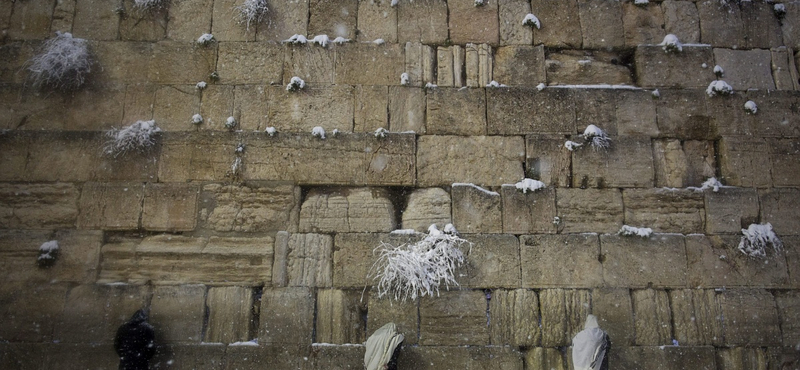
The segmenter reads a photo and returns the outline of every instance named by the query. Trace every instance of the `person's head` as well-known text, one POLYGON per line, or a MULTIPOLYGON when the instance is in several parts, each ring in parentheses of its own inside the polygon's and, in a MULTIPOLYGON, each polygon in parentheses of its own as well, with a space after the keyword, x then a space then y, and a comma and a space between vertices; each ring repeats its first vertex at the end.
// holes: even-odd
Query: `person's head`
POLYGON ((143 322, 147 320, 149 316, 149 309, 144 308, 146 309, 140 309, 136 311, 133 315, 130 320, 132 322, 143 322))

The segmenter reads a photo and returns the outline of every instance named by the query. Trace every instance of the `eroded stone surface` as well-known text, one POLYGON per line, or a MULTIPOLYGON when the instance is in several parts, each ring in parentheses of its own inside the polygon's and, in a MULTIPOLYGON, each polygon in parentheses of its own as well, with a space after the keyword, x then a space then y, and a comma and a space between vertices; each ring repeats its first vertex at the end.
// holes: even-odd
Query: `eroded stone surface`
POLYGON ((234 343, 250 340, 249 334, 253 312, 253 289, 248 287, 209 287, 206 302, 208 309, 208 321, 204 341, 209 342, 234 343))
POLYGON ((624 215, 623 214, 622 193, 616 189, 580 189, 558 188, 556 192, 556 206, 559 220, 557 226, 558 230, 563 233, 593 232, 616 233, 623 224, 624 215))
POLYGON ((46 184, 14 184, 6 183, 0 185, 0 227, 5 228, 28 228, 32 229, 63 228, 71 228, 75 226, 78 215, 78 207, 79 191, 74 185, 66 183, 46 184))
POLYGON ((653 189, 627 189, 622 192, 625 206, 625 224, 637 227, 648 227, 657 232, 674 232, 686 234, 704 232, 705 216, 703 193, 691 190, 653 189))
POLYGON ((153 297, 150 304, 151 310, 149 322, 153 324, 157 334, 164 342, 202 342, 203 318, 205 311, 205 303, 206 287, 202 285, 184 285, 182 286, 162 286, 154 288, 153 297))
POLYGON ((776 250, 770 246, 765 247, 766 258, 755 258, 746 255, 737 249, 741 239, 741 235, 730 235, 710 236, 692 235, 687 238, 687 254, 689 270, 689 280, 690 286, 697 287, 745 286, 753 284, 766 287, 779 287, 784 286, 788 283, 787 258, 787 252, 780 250, 776 250))
POLYGON ((489 330, 486 318, 486 298, 483 292, 464 290, 460 291, 441 291, 439 296, 429 297, 423 297, 420 301, 420 345, 487 345, 489 341, 489 330))
POLYGON ((294 231, 298 218, 300 191, 298 187, 287 185, 270 186, 255 183, 241 186, 214 184, 204 185, 200 195, 200 221, 204 226, 217 231, 235 231, 254 232, 275 231, 279 230, 294 231))
POLYGON ((361 292, 356 290, 348 291, 331 289, 318 291, 316 299, 316 323, 315 342, 339 344, 350 343, 361 343, 365 341, 365 323, 362 318, 367 312, 366 301, 360 300, 361 292))
POLYGON ((603 275, 600 259, 600 249, 599 240, 596 234, 571 234, 567 235, 522 235, 520 243, 521 247, 522 286, 530 288, 539 287, 590 287, 602 285, 603 275))
POLYGON ((197 201, 199 190, 196 186, 181 184, 150 183, 145 186, 142 219, 142 228, 159 231, 182 231, 194 229, 197 219, 197 201))
MULTIPOLYGON (((539 296, 541 311, 542 347, 558 347, 570 344, 573 337, 582 330, 587 316, 591 311, 590 302, 590 294, 588 290, 546 289, 540 292, 539 296)), ((605 326, 601 323, 601 329, 605 326)))
POLYGON ((467 182, 479 184, 486 186, 494 186, 519 181, 522 177, 522 161, 525 153, 523 140, 519 137, 481 136, 462 137, 458 136, 422 136, 418 141, 419 148, 418 152, 417 165, 418 186, 433 186, 442 185, 447 186, 456 182, 467 182))
POLYGON ((473 184, 455 183, 451 188, 453 220, 454 226, 463 233, 497 233, 502 232, 502 224, 501 197, 499 193, 488 190, 473 184))
POLYGON ((651 145, 649 138, 632 136, 628 137, 620 137, 613 141, 609 150, 586 148, 573 152, 572 186, 581 188, 592 187, 602 188, 607 187, 651 187, 653 183, 653 166, 651 145))
POLYGON ((546 188, 534 191, 530 191, 524 192, 513 185, 503 185, 501 191, 503 202, 503 231, 507 233, 521 234, 528 233, 556 233, 556 227, 555 221, 556 214, 555 189, 551 188, 546 188))
MULTIPOLYGON (((410 193, 408 196, 405 209, 402 213, 402 229, 414 229, 421 232, 426 232, 430 226, 435 224, 442 231, 445 225, 451 223, 451 219, 450 194, 442 188, 428 188, 426 189, 418 189, 410 193)), ((384 231, 392 231, 390 230, 381 230, 384 231)))
POLYGON ((793 214, 798 208, 800 201, 800 189, 792 188, 773 188, 759 191, 759 197, 761 208, 761 223, 768 222, 772 224, 775 232, 779 235, 795 235, 800 234, 800 220, 793 214))
MULTIPOLYGON (((538 17, 542 23, 542 28, 534 30, 534 37, 533 39, 535 44, 543 43, 546 47, 565 48, 579 48, 585 39, 594 36, 584 33, 596 33, 590 24, 582 28, 582 23, 579 18, 583 16, 579 11, 579 5, 577 1, 560 1, 532 0, 530 5, 531 13, 538 17)), ((514 21, 521 23, 525 13, 516 14, 514 21), (522 18, 518 17, 522 14, 522 18)), ((621 19, 617 19, 618 25, 621 25, 621 19)), ((586 43, 588 49, 590 43, 586 43)))
POLYGON ((539 304, 538 296, 534 291, 525 289, 517 289, 513 290, 494 290, 489 302, 490 324, 490 340, 492 345, 535 346, 539 344, 541 339, 541 329, 539 325, 540 316, 538 308, 539 304))
POLYGON ((759 211, 758 196, 755 189, 726 188, 722 188, 718 191, 705 191, 706 231, 711 234, 715 234, 728 233, 732 234, 739 233, 741 229, 746 228, 753 223, 757 223, 759 211))
POLYGON ((633 305, 636 334, 636 345, 665 345, 672 344, 672 322, 669 297, 667 291, 661 290, 646 289, 632 291, 631 298, 633 305))
POLYGON ((484 135, 486 131, 486 105, 484 91, 480 89, 473 89, 437 88, 427 94, 426 129, 426 134, 449 135, 484 135))
POLYGON ((645 87, 706 88, 710 82, 714 80, 712 47, 704 46, 684 46, 682 52, 676 53, 666 53, 661 46, 653 45, 641 45, 636 48, 635 62, 638 85, 645 87))
POLYGON ((687 280, 686 253, 683 235, 654 234, 648 238, 633 236, 601 235, 601 252, 605 258, 603 265, 604 282, 613 287, 643 287, 647 286, 660 287, 685 287, 687 280))
POLYGON ((722 318, 715 290, 685 289, 670 291, 670 299, 675 337, 678 342, 687 345, 718 345, 723 342, 722 325, 722 318))
POLYGON ((294 287, 292 288, 277 288, 265 290, 262 296, 259 335, 259 343, 264 343, 268 345, 309 345, 312 341, 315 305, 314 292, 306 288, 294 287))
POLYGON ((723 292, 719 297, 723 315, 725 344, 732 345, 755 345, 760 346, 781 345, 781 336, 780 323, 775 300, 772 294, 762 289, 738 289, 723 292))
POLYGON ((398 7, 398 18, 397 22, 398 26, 398 41, 402 43, 407 42, 420 42, 424 44, 439 44, 444 42, 448 36, 447 11, 447 3, 443 0, 423 0, 406 3, 398 7))
POLYGON ((387 232, 395 229, 397 222, 394 218, 394 208, 388 192, 385 188, 340 188, 338 189, 314 189, 306 197, 300 211, 300 230, 304 232, 387 232))

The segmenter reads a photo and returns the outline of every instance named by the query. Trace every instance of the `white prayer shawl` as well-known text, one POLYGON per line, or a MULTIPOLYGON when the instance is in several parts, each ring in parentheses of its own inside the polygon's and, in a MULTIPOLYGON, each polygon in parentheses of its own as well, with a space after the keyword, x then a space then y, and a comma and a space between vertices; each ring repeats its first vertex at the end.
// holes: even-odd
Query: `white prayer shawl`
POLYGON ((385 366, 389 363, 394 352, 397 347, 404 339, 403 334, 398 333, 394 323, 388 323, 374 332, 367 340, 366 345, 366 350, 364 360, 364 364, 367 370, 383 370, 385 366))
POLYGON ((573 339, 572 357, 575 370, 600 370, 607 350, 607 336, 606 332, 599 328, 596 319, 593 315, 588 315, 584 330, 578 333, 573 339))

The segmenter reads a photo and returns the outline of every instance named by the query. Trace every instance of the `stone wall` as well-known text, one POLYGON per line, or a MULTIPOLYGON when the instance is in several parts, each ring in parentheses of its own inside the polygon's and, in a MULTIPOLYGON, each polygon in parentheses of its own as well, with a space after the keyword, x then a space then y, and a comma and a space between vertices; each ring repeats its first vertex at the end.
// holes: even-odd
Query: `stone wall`
POLYGON ((112 342, 116 328, 138 308, 149 306, 159 342, 158 369, 361 369, 366 337, 391 320, 407 337, 399 361, 405 369, 571 369, 571 339, 592 312, 612 338, 611 367, 623 369, 796 369, 800 336, 800 99, 795 51, 800 47, 800 4, 784 3, 785 14, 763 1, 667 0, 638 5, 626 0, 488 0, 479 8, 470 0, 339 0, 271 0, 265 21, 246 27, 237 21, 235 9, 243 0, 172 0, 165 8, 141 12, 131 0, 9 0, 0 2, 0 271, 0 355, 1 368, 50 369, 117 368, 112 342), (456 288, 406 303, 379 299, 368 275, 380 242, 403 243, 413 237, 390 231, 451 223, 473 244, 456 288), (87 87, 67 93, 32 87, 26 63, 57 30, 87 39, 96 61, 87 87), (162 132, 149 150, 116 157, 104 155, 105 132, 140 120, 154 120, 162 132), (737 250, 742 228, 769 221, 784 245, 760 260, 737 250), (603 128, 612 138, 609 150, 565 149, 590 123, 603 128), (295 34, 350 38, 353 42, 321 46, 280 43, 295 34), (38 246, 57 239, 61 251, 53 267, 37 268, 38 246), (734 94, 710 97, 705 93, 719 65, 734 94), (544 181, 546 189, 524 193, 512 186, 525 177, 544 181), (617 236, 622 225, 653 228, 648 238, 617 236), (666 53, 658 43, 673 33, 685 44, 680 53, 666 53), (306 89, 290 93, 284 87, 295 75, 305 80, 306 89), (542 20, 540 30, 521 25, 528 12, 542 20), (717 191, 699 188, 711 176, 726 185, 717 191), (211 32, 217 41, 204 47, 194 40, 211 32), (328 132, 325 140, 310 135, 316 125, 328 132), (755 115, 744 110, 747 100, 759 105, 755 115), (232 130, 224 125, 229 116, 238 123, 232 130), (191 123, 193 114, 202 114, 202 124, 191 123))

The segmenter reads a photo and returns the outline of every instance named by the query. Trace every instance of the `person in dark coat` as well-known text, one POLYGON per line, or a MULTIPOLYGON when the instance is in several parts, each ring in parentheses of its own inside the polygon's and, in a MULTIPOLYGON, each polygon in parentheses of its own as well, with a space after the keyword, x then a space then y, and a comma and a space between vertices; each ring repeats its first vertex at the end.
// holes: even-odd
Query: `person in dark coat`
POLYGON ((129 321, 120 326, 117 331, 114 342, 114 347, 120 358, 119 370, 147 370, 149 361, 155 353, 156 349, 154 338, 154 328, 147 322, 148 316, 148 310, 138 310, 129 321))

